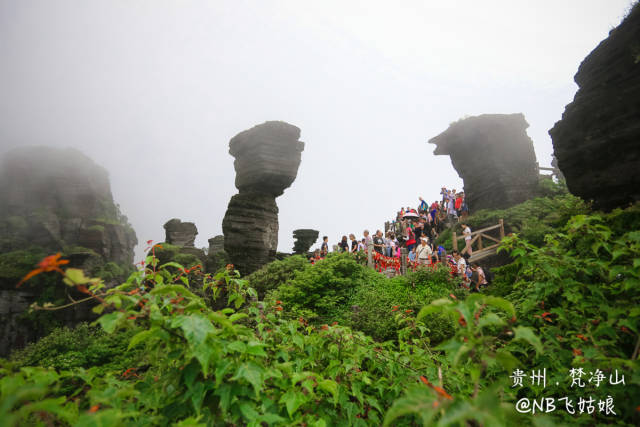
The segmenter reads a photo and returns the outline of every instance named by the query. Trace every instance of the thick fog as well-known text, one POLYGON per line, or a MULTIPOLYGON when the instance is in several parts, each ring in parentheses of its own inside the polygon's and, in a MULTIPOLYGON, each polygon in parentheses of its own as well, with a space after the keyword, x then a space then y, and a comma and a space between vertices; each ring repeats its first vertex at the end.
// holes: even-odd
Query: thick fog
POLYGON ((293 229, 314 227, 336 244, 341 235, 381 227, 401 205, 417 205, 418 196, 435 201, 441 186, 463 188, 448 156, 435 156, 428 140, 465 115, 524 112, 540 166, 550 165, 552 148, 548 132, 578 89, 572 79, 582 59, 618 24, 630 6, 631 0, 448 1, 266 1, 0 0, 0 153, 14 146, 43 145, 78 148, 109 171, 113 195, 134 227, 140 241, 165 239, 162 225, 172 217, 195 222, 199 231, 196 246, 207 246, 207 239, 222 232, 221 223, 230 197, 235 193, 233 159, 228 153, 228 140, 239 132, 268 120, 283 120, 301 128, 305 148, 296 181, 277 201, 280 209, 279 251, 291 252, 293 229))

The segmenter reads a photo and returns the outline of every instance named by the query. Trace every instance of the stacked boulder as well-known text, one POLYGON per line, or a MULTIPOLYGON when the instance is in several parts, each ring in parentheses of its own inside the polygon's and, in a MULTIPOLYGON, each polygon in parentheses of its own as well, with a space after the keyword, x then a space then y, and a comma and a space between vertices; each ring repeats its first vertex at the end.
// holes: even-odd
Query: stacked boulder
POLYGON ((236 173, 235 185, 240 192, 231 198, 223 222, 224 248, 231 261, 243 275, 249 274, 269 262, 275 259, 278 240, 278 208, 275 200, 295 181, 305 143, 299 141, 300 129, 287 123, 279 121, 270 121, 242 132, 231 139, 229 153, 235 157, 234 166, 236 173))
POLYGON ((293 231, 293 236, 295 240, 293 250, 295 254, 307 254, 312 245, 316 242, 319 235, 319 231, 311 229, 299 229, 293 231))
POLYGON ((488 114, 465 118, 451 124, 447 130, 428 141, 437 146, 433 154, 450 156, 452 164, 464 182, 465 199, 471 211, 475 212, 481 209, 504 209, 535 197, 538 191, 539 171, 532 141, 525 132, 528 125, 522 113, 516 114, 488 114))
POLYGON ((177 262, 185 267, 189 267, 198 264, 203 265, 206 261, 206 255, 204 250, 195 247, 195 239, 198 233, 196 225, 192 222, 182 222, 179 218, 174 218, 164 223, 165 235, 165 241, 161 246, 155 249, 155 253, 158 258, 160 263, 165 263, 171 261, 177 262))

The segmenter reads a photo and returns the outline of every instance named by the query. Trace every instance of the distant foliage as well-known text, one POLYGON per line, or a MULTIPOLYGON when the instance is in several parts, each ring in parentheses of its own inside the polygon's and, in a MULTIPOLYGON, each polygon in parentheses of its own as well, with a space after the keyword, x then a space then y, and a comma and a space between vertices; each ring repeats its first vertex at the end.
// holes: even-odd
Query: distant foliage
MULTIPOLYGON (((467 294, 452 282, 447 268, 419 271, 391 279, 361 265, 349 254, 334 254, 313 265, 277 265, 282 282, 261 301, 256 300, 257 293, 229 267, 213 277, 172 262, 161 265, 153 255, 146 258, 144 271, 136 271, 123 283, 107 290, 100 279, 86 277, 80 269, 65 269, 64 284, 98 299, 100 334, 86 325, 76 331, 60 330, 7 361, 0 361, 0 419, 4 425, 156 425, 207 426, 211 425, 404 426, 428 425, 461 426, 640 425, 637 397, 640 393, 640 252, 640 206, 608 213, 582 213, 578 204, 575 216, 565 219, 560 211, 559 227, 547 233, 540 247, 515 234, 506 238, 502 247, 515 261, 497 271, 491 293, 467 294), (514 409, 520 398, 556 398, 554 412, 521 415, 514 409), (578 397, 595 397, 593 413, 579 414, 578 397), (597 402, 610 396, 617 415, 604 415, 597 402), (530 374, 546 369, 546 387, 531 384, 530 374), (582 369, 584 387, 572 386, 570 369, 582 369), (559 397, 572 399, 576 415, 568 415, 559 397), (625 386, 610 384, 615 370, 625 378, 625 386), (512 382, 517 369, 525 375, 522 387, 512 382), (599 371, 606 379, 598 386, 588 380, 599 371), (195 278, 201 295, 192 291, 195 278)), ((62 265, 57 257, 47 257, 50 268, 62 265)), ((538 198, 530 209, 549 202, 538 198)))
POLYGON ((49 367, 59 370, 66 370, 74 368, 99 368, 103 371, 125 370, 140 356, 137 351, 127 352, 127 346, 133 333, 124 333, 111 335, 107 334, 99 327, 93 327, 84 322, 72 329, 65 327, 55 329, 52 333, 23 349, 13 353, 10 360, 20 366, 38 366, 49 367))
POLYGON ((282 260, 278 260, 270 263, 246 277, 252 287, 257 291, 260 298, 264 298, 265 294, 269 291, 277 288, 295 277, 296 272, 305 270, 307 268, 311 267, 310 263, 305 256, 299 255, 293 255, 282 260))
POLYGON ((532 244, 539 246, 544 245, 544 235, 553 232, 555 228, 563 226, 573 215, 589 213, 589 206, 579 198, 567 193, 562 193, 553 197, 541 197, 526 201, 520 204, 504 210, 482 210, 470 216, 467 222, 473 230, 497 224, 500 218, 504 219, 506 232, 512 232, 517 233, 532 244))

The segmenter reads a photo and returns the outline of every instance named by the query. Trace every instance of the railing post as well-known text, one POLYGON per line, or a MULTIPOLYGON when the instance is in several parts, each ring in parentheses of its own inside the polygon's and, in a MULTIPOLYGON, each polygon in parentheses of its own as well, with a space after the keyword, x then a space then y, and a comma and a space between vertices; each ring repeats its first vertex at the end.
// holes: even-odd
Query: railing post
POLYGON ((481 232, 478 238, 478 250, 482 250, 483 249, 482 234, 481 232))
POLYGON ((457 237, 457 235, 455 231, 453 232, 452 233, 452 242, 453 250, 456 251, 458 250, 457 237))
POLYGON ((400 251, 401 253, 401 274, 404 275, 407 273, 407 258, 408 254, 407 249, 403 247, 400 251))
POLYGON ((500 240, 504 239, 505 235, 504 228, 504 222, 502 218, 500 220, 499 218, 500 230, 500 240))
POLYGON ((367 245, 367 264, 369 268, 374 268, 373 257, 373 243, 369 242, 367 245))

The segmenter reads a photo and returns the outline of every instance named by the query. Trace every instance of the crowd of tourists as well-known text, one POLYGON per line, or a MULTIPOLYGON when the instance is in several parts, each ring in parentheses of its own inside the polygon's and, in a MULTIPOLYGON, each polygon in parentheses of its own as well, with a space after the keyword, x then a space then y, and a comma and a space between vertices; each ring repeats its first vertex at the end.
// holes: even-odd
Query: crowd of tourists
MULTIPOLYGON (((333 249, 338 251, 356 253, 362 251, 366 253, 371 246, 375 252, 376 259, 383 259, 385 265, 399 265, 398 261, 394 264, 393 260, 401 260, 403 247, 407 249, 407 261, 414 269, 422 266, 446 263, 451 267, 452 274, 459 278, 461 285, 476 290, 488 284, 484 271, 478 264, 468 262, 473 252, 471 245, 471 229, 465 222, 469 212, 464 193, 442 187, 440 194, 443 198, 430 204, 420 197, 416 208, 402 207, 393 220, 386 223, 384 231, 378 229, 372 236, 368 230, 364 230, 362 237, 356 238, 355 234, 344 235, 333 249), (444 246, 435 244, 437 237, 448 227, 460 226, 465 240, 465 247, 459 252, 454 250, 450 255, 444 246)), ((314 255, 313 260, 322 259, 329 251, 328 237, 324 235, 321 247, 314 255)))

